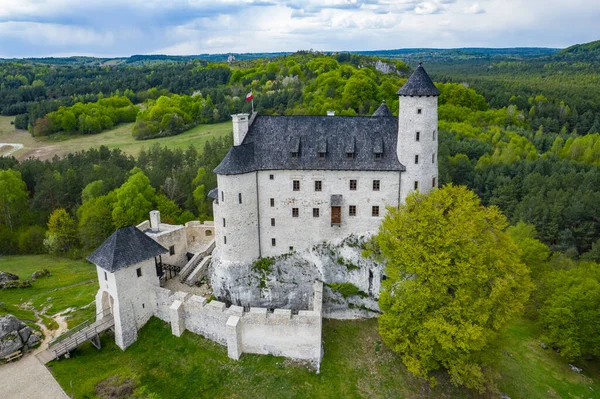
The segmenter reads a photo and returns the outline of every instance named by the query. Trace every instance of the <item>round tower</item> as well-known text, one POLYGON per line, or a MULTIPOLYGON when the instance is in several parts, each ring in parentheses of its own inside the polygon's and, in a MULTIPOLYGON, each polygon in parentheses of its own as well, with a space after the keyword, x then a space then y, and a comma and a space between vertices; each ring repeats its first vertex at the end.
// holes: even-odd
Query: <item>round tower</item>
POLYGON ((417 190, 424 194, 438 186, 438 98, 440 94, 420 62, 418 67, 405 84, 397 93, 399 97, 399 111, 397 153, 400 163, 406 167, 406 171, 401 174, 400 200, 403 204, 406 197, 412 192, 417 190))

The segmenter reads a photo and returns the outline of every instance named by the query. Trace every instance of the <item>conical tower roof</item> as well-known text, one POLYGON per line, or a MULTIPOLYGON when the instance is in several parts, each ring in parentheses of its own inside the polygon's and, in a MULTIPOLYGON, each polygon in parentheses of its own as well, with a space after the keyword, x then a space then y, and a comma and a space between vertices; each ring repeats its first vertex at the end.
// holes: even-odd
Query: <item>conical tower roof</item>
POLYGON ((420 62, 419 65, 402 88, 397 93, 398 95, 403 96, 439 96, 440 92, 435 86, 420 62))
POLYGON ((373 114, 372 117, 392 117, 394 116, 385 103, 385 101, 383 101, 381 105, 378 108, 373 114))
POLYGON ((87 260, 108 271, 113 272, 128 266, 134 265, 151 258, 169 252, 169 251, 134 226, 127 226, 119 229, 114 233, 89 256, 87 260))

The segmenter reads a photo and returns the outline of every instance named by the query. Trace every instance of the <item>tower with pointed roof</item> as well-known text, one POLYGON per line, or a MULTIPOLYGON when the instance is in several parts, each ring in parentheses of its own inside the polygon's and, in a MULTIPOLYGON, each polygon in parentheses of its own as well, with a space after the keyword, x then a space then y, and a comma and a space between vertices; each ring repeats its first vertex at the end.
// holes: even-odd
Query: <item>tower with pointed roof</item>
POLYGON ((403 87, 397 92, 399 96, 399 105, 397 155, 400 162, 406 169, 401 177, 400 190, 400 197, 402 204, 410 193, 417 190, 424 194, 438 186, 438 167, 437 162, 438 144, 438 97, 440 93, 426 72, 421 63, 419 65, 403 87))

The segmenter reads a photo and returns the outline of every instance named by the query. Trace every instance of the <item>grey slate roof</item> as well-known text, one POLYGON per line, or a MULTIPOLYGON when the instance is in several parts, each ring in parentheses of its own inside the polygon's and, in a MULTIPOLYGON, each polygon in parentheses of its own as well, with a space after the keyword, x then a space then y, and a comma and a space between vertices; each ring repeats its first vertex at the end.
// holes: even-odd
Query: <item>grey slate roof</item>
POLYGON ((108 271, 113 272, 168 252, 169 251, 134 226, 127 226, 119 229, 114 233, 89 256, 87 260, 108 271))
POLYGON ((223 160, 214 171, 218 174, 229 175, 245 173, 261 170, 351 170, 374 171, 404 171, 405 167, 398 161, 396 152, 398 125, 398 118, 392 117, 309 116, 259 116, 255 117, 241 145, 232 147, 223 160), (375 158, 374 149, 383 149, 381 158, 375 158), (346 152, 353 149, 355 158, 348 158, 346 152), (298 152, 298 158, 291 157, 291 152, 298 152), (325 158, 319 158, 319 152, 325 152, 325 158))
POLYGON ((385 103, 385 101, 383 101, 381 105, 378 108, 373 114, 372 117, 392 117, 393 115, 385 103))
POLYGON ((420 62, 417 68, 409 78, 405 85, 397 92, 398 95, 403 96, 439 96, 440 92, 435 86, 420 62))

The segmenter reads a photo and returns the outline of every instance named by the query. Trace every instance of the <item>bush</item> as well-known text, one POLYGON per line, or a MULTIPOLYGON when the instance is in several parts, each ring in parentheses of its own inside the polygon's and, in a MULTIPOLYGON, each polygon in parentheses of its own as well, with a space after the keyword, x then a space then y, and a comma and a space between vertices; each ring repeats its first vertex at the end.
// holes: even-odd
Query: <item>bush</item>
POLYGON ((355 285, 346 281, 345 283, 333 283, 328 285, 332 290, 338 292, 345 298, 353 296, 359 296, 364 297, 369 296, 361 290, 355 285))
POLYGON ((18 246, 20 254, 39 254, 44 253, 44 247, 43 243, 45 235, 45 229, 40 226, 29 226, 20 231, 18 238, 18 246))

